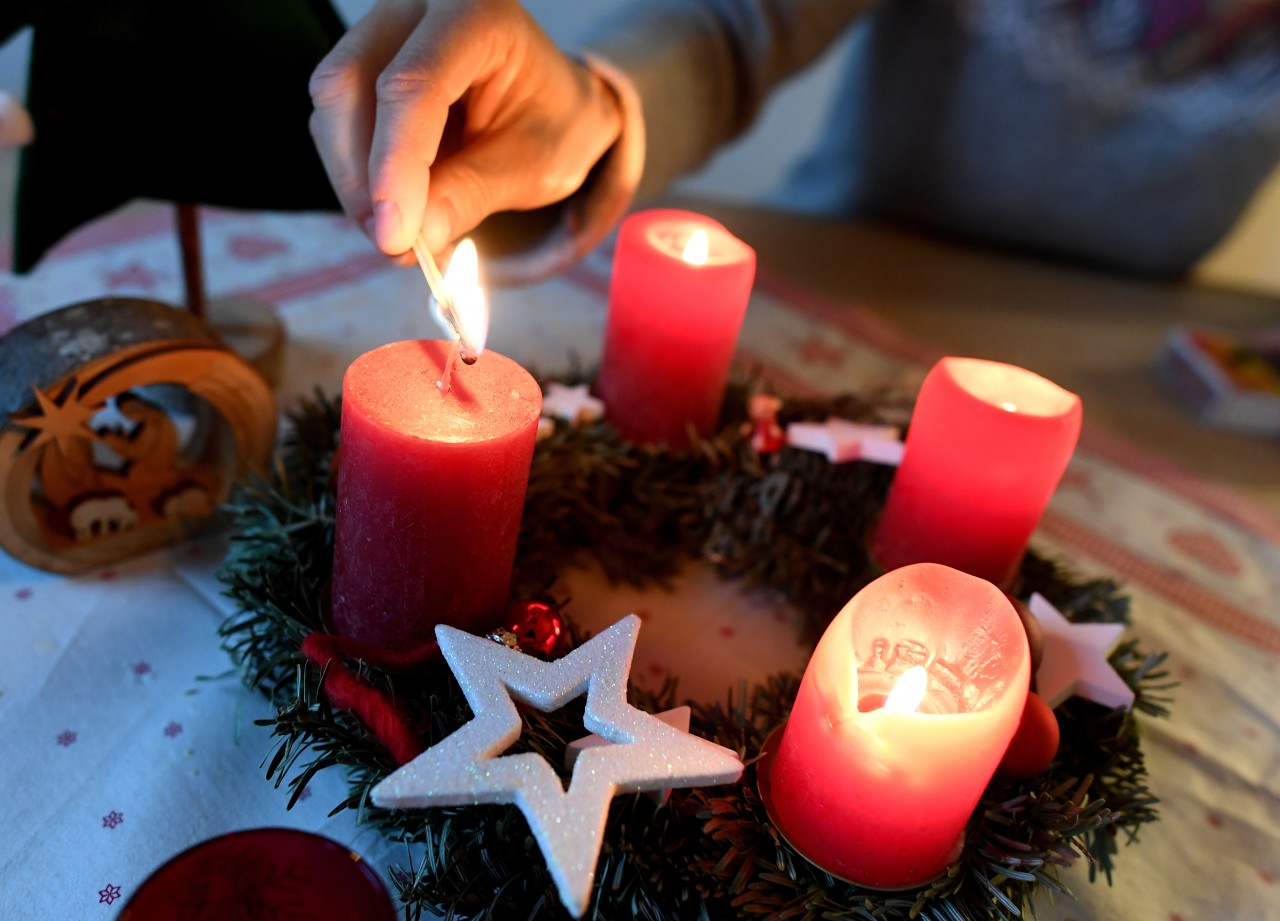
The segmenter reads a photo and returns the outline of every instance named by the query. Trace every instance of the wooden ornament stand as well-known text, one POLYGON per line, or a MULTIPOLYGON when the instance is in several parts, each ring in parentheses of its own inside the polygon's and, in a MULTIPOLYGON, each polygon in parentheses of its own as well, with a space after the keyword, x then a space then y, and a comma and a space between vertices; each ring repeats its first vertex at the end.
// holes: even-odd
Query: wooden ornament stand
POLYGON ((250 364, 273 386, 277 384, 282 370, 285 335, 283 324, 270 304, 242 295, 236 295, 211 299, 206 296, 204 283, 203 254, 198 206, 190 203, 176 203, 175 210, 185 295, 188 310, 215 330, 221 340, 250 364))
POLYGON ((128 298, 108 298, 80 303, 33 319, 0 338, 0 547, 28 564, 56 572, 79 572, 181 539, 207 526, 238 472, 266 464, 275 439, 275 401, 266 382, 197 317, 159 302, 128 298))

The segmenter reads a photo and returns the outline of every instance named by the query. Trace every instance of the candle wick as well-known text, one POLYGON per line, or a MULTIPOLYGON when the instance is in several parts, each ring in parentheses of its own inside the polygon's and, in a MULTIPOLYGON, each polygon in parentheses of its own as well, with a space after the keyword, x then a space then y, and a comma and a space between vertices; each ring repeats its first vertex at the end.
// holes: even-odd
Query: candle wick
MULTIPOLYGON (((449 393, 451 388, 451 378, 454 366, 460 353, 460 345, 459 340, 455 338, 452 343, 438 386, 441 392, 445 394, 449 393)), ((467 364, 474 363, 474 358, 467 364)))

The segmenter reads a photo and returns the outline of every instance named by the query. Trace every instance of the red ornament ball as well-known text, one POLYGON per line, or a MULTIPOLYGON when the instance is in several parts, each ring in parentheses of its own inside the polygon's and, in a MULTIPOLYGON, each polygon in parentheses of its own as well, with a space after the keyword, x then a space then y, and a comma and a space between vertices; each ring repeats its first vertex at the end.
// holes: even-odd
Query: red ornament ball
POLYGON ((1009 593, 1005 593, 1021 620, 1027 636, 1030 654, 1032 676, 1036 673, 1043 657, 1044 649, 1043 633, 1038 621, 1027 604, 1009 593))
POLYGON ((1044 700, 1034 692, 1029 692, 1019 725, 1011 742, 997 769, 999 776, 1012 779, 1025 779, 1039 774, 1049 767, 1057 752, 1060 739, 1060 731, 1054 712, 1044 700))
POLYGON ((516 643, 521 651, 542 659, 553 659, 560 651, 564 638, 564 624, 558 609, 546 603, 531 601, 512 602, 500 629, 508 631, 515 636, 516 643))

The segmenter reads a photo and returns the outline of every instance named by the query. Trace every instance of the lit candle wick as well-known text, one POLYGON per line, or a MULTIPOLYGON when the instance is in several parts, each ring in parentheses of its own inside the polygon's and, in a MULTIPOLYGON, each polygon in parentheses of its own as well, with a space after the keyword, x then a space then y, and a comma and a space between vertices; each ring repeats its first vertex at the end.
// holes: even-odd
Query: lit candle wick
POLYGON ((916 712, 924 698, 928 683, 928 673, 923 666, 914 666, 906 671, 897 681, 884 703, 882 709, 893 712, 904 713, 916 712))
MULTIPOLYGON (((451 389, 451 378, 453 369, 460 354, 460 345, 459 340, 455 338, 446 360, 442 375, 437 385, 442 393, 447 394, 451 389)), ((467 364, 473 364, 475 360, 474 356, 469 361, 463 356, 463 361, 467 364)))
POLYGON ((689 237, 682 251, 682 259, 686 264, 702 266, 707 263, 709 255, 709 238, 704 230, 698 229, 689 237))

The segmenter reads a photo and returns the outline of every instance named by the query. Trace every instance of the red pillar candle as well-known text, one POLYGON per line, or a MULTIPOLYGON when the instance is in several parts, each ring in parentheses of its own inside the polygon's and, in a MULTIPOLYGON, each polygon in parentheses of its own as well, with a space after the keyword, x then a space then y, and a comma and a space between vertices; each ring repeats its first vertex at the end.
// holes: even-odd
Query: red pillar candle
POLYGON ((885 570, 922 560, 942 563, 1002 585, 1008 581, 1017 569, 1029 539, 1065 469, 1076 444, 1081 424, 1080 398, 1032 372, 1006 364, 978 359, 947 357, 935 364, 922 385, 905 443, 905 455, 895 476, 873 542, 873 554, 885 570))
POLYGON ((1020 619, 1008 599, 990 583, 935 563, 911 565, 880 577, 857 594, 827 628, 807 667, 794 706, 768 770, 771 811, 787 839, 811 860, 837 876, 862 885, 890 889, 915 887, 940 876, 958 855, 964 827, 1017 728, 1028 693, 1031 657, 1020 619), (902 700, 904 689, 915 680, 917 700, 902 700))
POLYGON ((452 305, 446 329, 458 330, 459 342, 409 341, 382 346, 356 359, 344 377, 338 477, 333 592, 333 625, 340 634, 382 646, 418 646, 431 640, 438 622, 476 631, 493 626, 504 613, 542 399, 540 387, 522 367, 499 354, 483 352, 489 315, 473 243, 465 239, 457 248, 446 275, 431 290, 445 294, 452 305), (460 342, 466 343, 472 365, 458 366, 460 342))
POLYGON ((660 444, 676 449, 688 447, 687 427, 705 436, 716 426, 731 361, 754 280, 756 258, 753 250, 712 219, 688 212, 668 209, 639 212, 625 219, 619 231, 613 267, 606 332, 596 389, 614 426, 630 442, 660 444))
POLYGON ((453 344, 425 339, 390 343, 358 357, 344 376, 337 495, 332 624, 339 634, 379 645, 417 645, 431 640, 437 622, 475 631, 497 624, 506 610, 514 555, 541 405, 541 390, 532 376, 515 362, 495 352, 484 352, 474 365, 454 368, 448 393, 438 387, 453 344))

